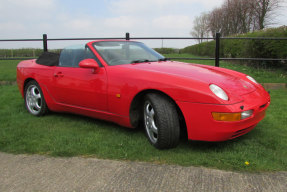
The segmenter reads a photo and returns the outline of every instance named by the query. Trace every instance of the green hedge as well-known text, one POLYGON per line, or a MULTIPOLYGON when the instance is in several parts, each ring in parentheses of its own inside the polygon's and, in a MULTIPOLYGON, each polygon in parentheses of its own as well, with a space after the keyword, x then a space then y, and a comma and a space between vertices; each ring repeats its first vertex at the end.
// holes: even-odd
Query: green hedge
MULTIPOLYGON (((23 48, 21 49, 0 49, 0 58, 6 58, 29 57, 38 57, 43 53, 43 49, 24 48, 23 48)), ((50 50, 48 51, 55 52, 60 52, 60 49, 56 49, 52 50, 50 50)))
MULTIPOLYGON (((220 43, 220 56, 222 57, 239 58, 237 57, 256 58, 282 58, 287 59, 287 40, 249 40, 227 39, 223 39, 220 43)), ((202 56, 214 57, 215 53, 215 41, 209 41, 211 42, 206 42, 187 47, 181 50, 182 53, 187 53, 202 56)), ((231 37, 287 37, 287 26, 283 26, 278 28, 272 28, 245 34, 237 35, 231 37)), ((270 63, 276 63, 275 61, 270 63)), ((283 61, 278 63, 284 63, 283 61)))
POLYGON ((215 53, 215 41, 210 41, 212 42, 205 42, 191 46, 189 46, 180 50, 180 53, 186 53, 199 56, 203 56, 214 57, 215 53))
POLYGON ((162 54, 168 54, 179 53, 179 49, 169 48, 154 48, 154 50, 162 54))

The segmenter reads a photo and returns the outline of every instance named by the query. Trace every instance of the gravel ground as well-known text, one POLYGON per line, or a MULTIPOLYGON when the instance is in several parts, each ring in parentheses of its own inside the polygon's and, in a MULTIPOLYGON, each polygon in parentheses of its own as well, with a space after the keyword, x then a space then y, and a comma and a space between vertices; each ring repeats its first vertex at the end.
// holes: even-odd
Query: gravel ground
POLYGON ((257 174, 251 173, 241 173, 211 169, 200 167, 185 167, 173 165, 161 165, 149 163, 107 160, 92 158, 73 157, 71 158, 57 158, 38 155, 16 155, 0 153, 0 191, 3 192, 9 191, 14 192, 21 191, 49 191, 53 192, 60 191, 72 191, 144 191, 214 191, 218 192, 223 191, 233 192, 266 191, 287 192, 287 172, 261 173, 257 174))

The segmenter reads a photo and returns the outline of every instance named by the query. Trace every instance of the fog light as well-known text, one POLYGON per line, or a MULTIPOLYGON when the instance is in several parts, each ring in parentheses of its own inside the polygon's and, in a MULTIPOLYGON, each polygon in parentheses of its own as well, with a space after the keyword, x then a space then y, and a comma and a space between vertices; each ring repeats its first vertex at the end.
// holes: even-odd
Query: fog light
POLYGON ((245 111, 241 113, 241 119, 245 119, 250 117, 251 115, 252 117, 253 111, 254 110, 247 110, 249 111, 245 111))
POLYGON ((220 121, 240 121, 241 119, 241 113, 222 113, 212 112, 212 115, 215 120, 220 121))

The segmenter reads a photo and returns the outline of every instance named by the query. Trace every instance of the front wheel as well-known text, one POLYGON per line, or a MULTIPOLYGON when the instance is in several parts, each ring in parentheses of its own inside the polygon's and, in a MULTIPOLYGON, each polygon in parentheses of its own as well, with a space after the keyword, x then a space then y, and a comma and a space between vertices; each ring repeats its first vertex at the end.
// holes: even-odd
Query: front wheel
POLYGON ((45 101, 44 96, 41 89, 39 85, 36 81, 33 80, 29 82, 26 84, 24 93, 25 99, 25 105, 28 111, 33 115, 37 116, 41 116, 48 112, 48 108, 45 101))
POLYGON ((153 93, 146 95, 144 103, 144 125, 147 137, 151 144, 155 147, 159 149, 164 149, 176 147, 178 145, 180 134, 180 125, 178 115, 175 104, 171 100, 165 96, 158 94, 153 93))

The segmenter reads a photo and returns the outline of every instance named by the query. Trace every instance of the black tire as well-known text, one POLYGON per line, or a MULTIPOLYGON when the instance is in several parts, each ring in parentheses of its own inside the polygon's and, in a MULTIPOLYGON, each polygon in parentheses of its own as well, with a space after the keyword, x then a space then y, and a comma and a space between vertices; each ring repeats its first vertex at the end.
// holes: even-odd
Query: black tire
POLYGON ((179 119, 175 104, 166 96, 154 93, 150 93, 145 96, 145 98, 143 110, 143 114, 144 126, 147 137, 150 143, 155 147, 159 149, 167 149, 175 147, 178 145, 180 136, 180 126, 179 119))
POLYGON ((35 80, 30 80, 25 86, 24 92, 24 96, 25 106, 29 113, 30 113, 35 116, 41 116, 45 115, 48 111, 48 108, 44 98, 44 96, 41 89, 39 85, 35 80))

